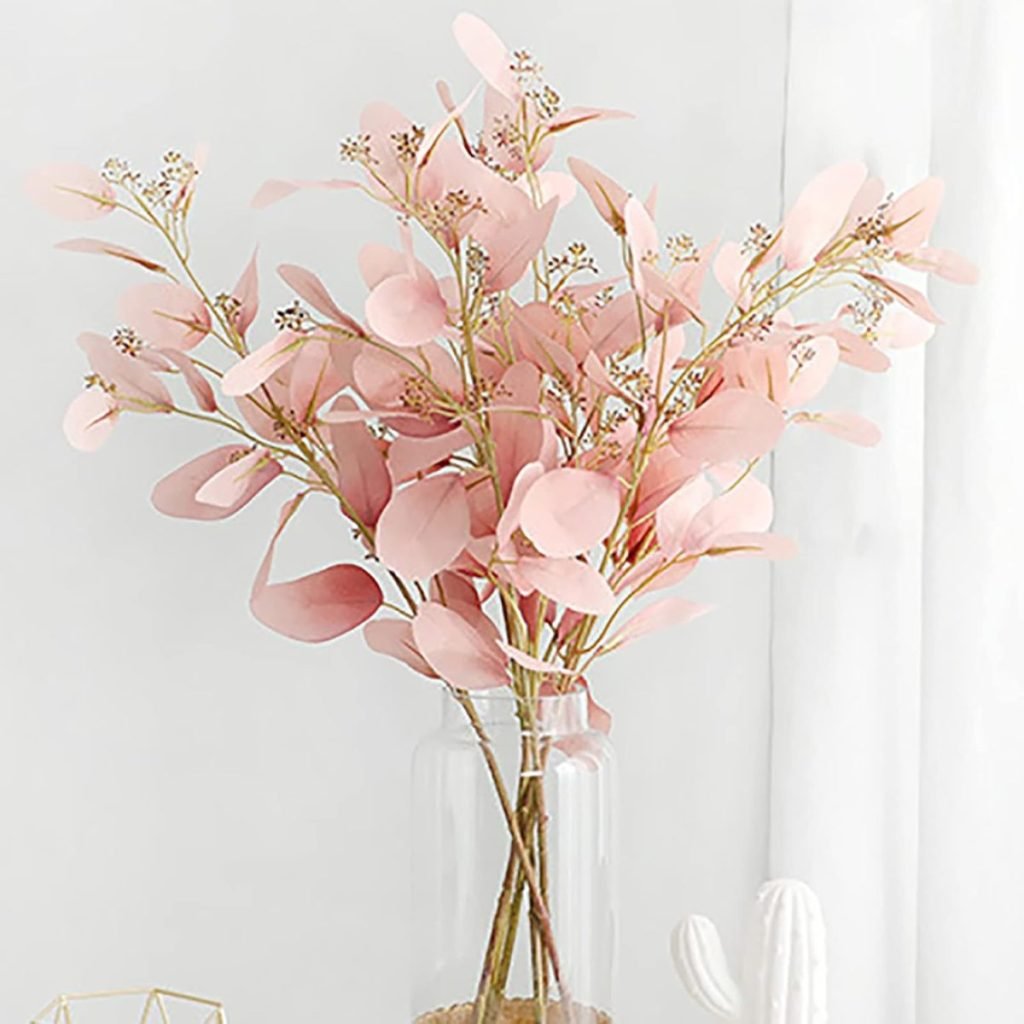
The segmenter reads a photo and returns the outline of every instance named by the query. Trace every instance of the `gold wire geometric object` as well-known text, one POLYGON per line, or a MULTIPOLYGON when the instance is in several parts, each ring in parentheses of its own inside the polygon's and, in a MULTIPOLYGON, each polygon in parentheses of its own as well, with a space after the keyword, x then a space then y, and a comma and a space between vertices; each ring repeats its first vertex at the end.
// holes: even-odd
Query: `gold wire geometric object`
MULTIPOLYGON (((118 1001, 119 1020, 134 1020, 141 1024, 228 1024, 223 1004, 217 1001, 160 988, 138 988, 87 993, 59 995, 33 1018, 30 1024, 83 1024, 85 1004, 92 1010, 95 1001, 101 1000, 118 1001), (137 1015, 130 1017, 132 1000, 137 1004, 137 1015), (79 1004, 78 1009, 73 1012, 73 1004, 79 1004)), ((90 1012, 89 1019, 99 1022, 101 1018, 90 1012)), ((109 1024, 105 1018, 102 1024, 109 1024)))

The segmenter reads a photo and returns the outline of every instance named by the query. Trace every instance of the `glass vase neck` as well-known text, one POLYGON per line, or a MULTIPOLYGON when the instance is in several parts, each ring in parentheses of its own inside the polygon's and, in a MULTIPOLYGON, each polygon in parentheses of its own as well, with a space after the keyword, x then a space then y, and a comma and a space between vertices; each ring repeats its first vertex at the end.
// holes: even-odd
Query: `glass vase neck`
MULTIPOLYGON (((565 693, 547 694, 530 699, 520 697, 510 689, 504 688, 467 692, 466 695, 481 723, 488 728, 512 727, 532 729, 535 721, 537 733, 549 737, 568 736, 588 731, 588 704, 586 691, 581 686, 565 693)), ((470 729, 466 707, 446 689, 443 693, 443 724, 445 728, 470 729)))

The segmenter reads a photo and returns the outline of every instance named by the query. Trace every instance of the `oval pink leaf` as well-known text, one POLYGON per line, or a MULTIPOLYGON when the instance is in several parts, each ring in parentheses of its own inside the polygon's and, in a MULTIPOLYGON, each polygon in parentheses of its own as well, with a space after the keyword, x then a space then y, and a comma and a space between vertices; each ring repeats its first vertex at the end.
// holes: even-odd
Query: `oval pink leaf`
POLYGON ((472 690, 494 688, 506 685, 508 681, 505 657, 492 640, 483 636, 456 612, 437 602, 429 601, 421 605, 412 623, 413 636, 416 646, 429 666, 450 685, 461 689, 472 690))
POLYGON ((199 408, 206 412, 215 412, 218 407, 215 395, 212 386, 199 370, 187 354, 175 349, 160 350, 160 355, 178 368, 199 408))
POLYGON ((375 287, 367 299, 365 310, 367 320, 373 331, 386 340, 402 347, 413 347, 427 342, 441 331, 447 321, 447 306, 433 277, 425 277, 399 274, 387 278, 375 287))
POLYGON ((473 440, 463 426, 435 437, 423 438, 400 436, 395 439, 390 448, 387 459, 391 475, 395 483, 403 483, 441 463, 445 462, 454 454, 469 446, 473 440))
POLYGON ((230 462, 207 479, 195 493, 195 500, 201 504, 211 505, 224 509, 234 509, 242 498, 248 495, 254 478, 262 480, 276 476, 277 472, 272 470, 269 474, 264 473, 265 469, 275 461, 266 450, 256 449, 230 462))
POLYGON ((797 546, 791 538, 769 532, 757 532, 747 533, 740 532, 722 535, 715 538, 714 545, 706 554, 716 557, 759 557, 777 560, 792 558, 797 552, 797 546))
MULTIPOLYGON (((381 444, 369 431, 364 423, 356 421, 347 423, 333 423, 330 428, 330 438, 335 460, 339 488, 364 525, 373 527, 392 496, 392 481, 381 444)), ((331 412, 356 411, 354 401, 347 396, 342 396, 334 404, 331 412)))
POLYGON ((114 402, 121 407, 143 412, 167 412, 174 408, 172 397, 163 383, 158 379, 150 366, 139 357, 133 357, 119 350, 111 340, 95 333, 86 332, 78 337, 78 345, 86 354, 92 369, 106 383, 115 386, 114 402))
POLYGON ((504 547, 511 539, 520 522, 523 499, 530 488, 545 472, 545 466, 537 460, 524 465, 515 478, 507 501, 498 523, 496 531, 496 539, 499 547, 504 547))
POLYGON ((773 496, 769 488, 754 476, 748 476, 730 490, 723 493, 704 506, 695 516, 683 539, 683 549, 688 552, 702 552, 714 545, 721 536, 740 532, 755 533, 766 531, 771 524, 774 508, 773 496))
POLYGON ((589 615, 607 615, 614 609, 616 602, 615 596, 606 579, 589 563, 572 558, 543 558, 527 557, 519 560, 517 567, 519 574, 527 583, 558 604, 589 615))
POLYGON ((306 341, 306 336, 290 330, 284 330, 269 342, 249 354, 229 369, 221 380, 222 393, 229 396, 240 396, 249 394, 266 382, 296 357, 306 341))
POLYGON ((91 238, 74 238, 59 243, 54 247, 61 250, 91 254, 106 255, 132 263, 155 273, 166 274, 167 270, 163 265, 144 256, 126 247, 113 243, 91 238))
POLYGON ((656 227, 653 219, 641 201, 635 197, 630 197, 625 204, 624 217, 626 237, 635 263, 651 262, 657 258, 659 251, 659 241, 656 227))
POLYGON ((756 458, 766 454, 776 444, 785 426, 785 419, 779 407, 766 398, 746 389, 730 388, 716 393, 696 409, 677 420, 670 428, 670 440, 679 454, 694 461, 715 463, 756 458))
POLYGON ((838 343, 830 335, 820 335, 799 344, 790 357, 790 364, 792 368, 791 378, 785 400, 787 408, 801 405, 815 398, 826 386, 838 364, 840 355, 838 343))
POLYGON ((29 196, 35 203, 53 215, 66 220, 93 220, 107 215, 115 210, 116 194, 114 188, 89 166, 67 163, 52 163, 39 168, 32 172, 26 181, 26 189, 29 196))
POLYGON ((340 392, 345 384, 332 357, 332 344, 317 336, 307 336, 307 340, 289 367, 289 407, 299 422, 306 423, 312 422, 321 406, 340 392))
POLYGON ((583 160, 570 157, 567 161, 570 171, 587 193, 600 216, 620 235, 625 234, 625 224, 624 213, 629 194, 622 186, 583 160))
POLYGON ((907 284, 888 278, 864 272, 863 277, 874 282, 883 288, 898 301, 918 316, 930 323, 938 325, 943 322, 932 307, 923 293, 907 284))
POLYGON ((83 391, 73 399, 66 411, 63 421, 63 431, 69 443, 76 449, 86 452, 96 451, 108 438, 113 430, 119 410, 108 394, 99 388, 90 388, 83 391))
POLYGON ((474 226, 473 235, 487 251, 489 258, 485 275, 485 286, 490 291, 499 291, 511 288, 521 279, 544 244, 560 202, 556 196, 539 209, 531 208, 525 215, 510 222, 505 222, 497 218, 482 218, 478 226, 474 226))
POLYGON ((529 654, 499 639, 497 645, 513 662, 530 671, 543 674, 554 674, 574 677, 579 675, 579 669, 569 669, 529 654))
POLYGON ((653 632, 666 628, 685 624, 711 611, 711 606, 697 603, 680 597, 670 596, 654 602, 640 611, 629 620, 603 644, 603 649, 609 651, 619 648, 653 632))
POLYGON ((136 286, 121 295, 118 304, 119 316, 153 347, 186 350, 196 346, 210 330, 210 315, 201 297, 190 289, 176 283, 153 283, 136 286))
POLYGON ((560 468, 548 472, 535 481, 524 496, 520 512, 520 524, 525 534, 543 554, 555 557, 573 556, 585 552, 605 539, 615 526, 620 510, 619 488, 615 480, 596 472, 573 468, 560 468))
POLYGON ((453 474, 441 474, 414 483, 397 492, 384 509, 377 524, 376 548, 378 556, 385 565, 407 579, 426 579, 450 565, 464 549, 470 538, 470 510, 461 478, 453 474))
POLYGON ((278 275, 310 306, 329 320, 356 335, 362 335, 362 329, 356 321, 341 310, 335 302, 326 287, 317 275, 306 269, 295 265, 283 264, 277 268, 278 275))
POLYGON ((265 208, 299 191, 307 189, 342 190, 342 191, 361 187, 358 182, 336 179, 318 181, 314 180, 270 180, 264 183, 250 201, 250 205, 254 208, 265 208))
POLYGON ((616 119, 631 119, 634 115, 626 111, 612 109, 578 106, 564 109, 545 122, 545 129, 550 134, 554 134, 584 123, 616 119))
POLYGON ((276 530, 255 578, 250 599, 250 607, 255 617, 270 629, 296 640, 311 643, 325 642, 357 628, 373 616, 384 600, 378 584, 365 569, 353 564, 336 564, 305 576, 285 582, 270 584, 269 579, 276 544, 284 528, 298 507, 299 501, 294 499, 284 507, 276 530))
POLYGON ((856 161, 836 164, 820 173, 807 184, 785 218, 782 234, 782 255, 786 268, 793 269, 808 264, 843 224, 850 206, 867 178, 867 169, 863 163, 856 161))
POLYGON ((267 460, 253 473, 248 476, 244 487, 230 505, 222 506, 197 501, 197 493, 211 478, 231 466, 249 452, 248 446, 231 444, 219 447, 189 461, 155 484, 151 499, 154 506, 163 514, 174 517, 201 520, 217 520, 226 518, 238 511, 280 474, 281 468, 277 461, 267 460))
POLYGON ((514 101, 519 101, 521 91, 513 67, 513 59, 506 46, 490 26, 479 17, 468 13, 461 13, 453 21, 453 33, 458 44, 467 58, 489 85, 505 98, 514 101))
POLYGON ((972 285, 978 282, 979 276, 978 268, 964 257, 955 251, 938 248, 921 248, 914 251, 913 256, 905 259, 909 266, 934 274, 953 283, 972 285))
POLYGON ((258 273, 257 253, 255 249, 231 294, 239 303, 239 307, 234 319, 234 325, 239 334, 244 337, 255 318, 259 310, 258 273))
POLYGON ((793 417, 793 423, 814 427, 848 442, 866 447, 876 446, 881 439, 881 431, 875 423, 854 413, 842 412, 822 413, 804 412, 793 417))
POLYGON ((919 183, 895 199, 888 212, 887 220, 890 226, 888 233, 889 244, 898 252, 909 252, 923 245, 928 239, 943 199, 944 183, 940 178, 930 177, 919 183))
POLYGON ((417 673, 430 678, 438 678, 437 674, 425 660, 416 646, 411 623, 402 619, 378 619, 368 622, 363 629, 363 636, 368 647, 375 652, 395 659, 403 663, 417 673))
POLYGON ((688 532, 695 517, 713 498, 713 490, 707 479, 702 475, 691 480, 677 490, 658 508, 655 517, 656 530, 659 546, 666 557, 674 556, 682 550, 688 532))

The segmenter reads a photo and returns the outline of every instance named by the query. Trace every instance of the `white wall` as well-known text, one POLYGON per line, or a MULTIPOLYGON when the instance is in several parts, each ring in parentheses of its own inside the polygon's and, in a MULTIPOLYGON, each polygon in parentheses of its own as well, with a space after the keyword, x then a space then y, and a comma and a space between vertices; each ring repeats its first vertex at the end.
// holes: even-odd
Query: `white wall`
MULTIPOLYGON (((442 73, 461 91, 472 79, 447 30, 461 3, 324 4, 315 2, 52 0, 6 12, 2 59, 2 259, 5 471, 0 516, 0 1019, 24 1020, 58 991, 155 982, 221 997, 236 1020, 258 1024, 310 1018, 405 1020, 409 753, 436 715, 436 693, 349 637, 325 648, 304 648, 267 633, 249 618, 245 598, 277 508, 270 498, 224 525, 164 520, 147 505, 150 483, 212 442, 205 431, 162 422, 126 420, 107 449, 91 459, 66 448, 58 424, 84 367, 73 341, 78 330, 114 327, 113 300, 134 274, 48 248, 68 233, 23 202, 19 180, 33 164, 56 158, 98 163, 114 152, 151 167, 165 149, 209 140, 213 150, 194 218, 199 268, 214 288, 229 286, 259 238, 265 277, 282 260, 315 266, 350 308, 361 308, 353 256, 368 232, 386 238, 388 219, 351 196, 302 197, 259 215, 247 200, 264 177, 335 174, 335 147, 368 99, 390 99, 428 122, 436 110, 432 82, 442 73)), ((730 944, 767 859, 768 569, 739 562, 696 578, 690 592, 723 607, 717 615, 609 662, 596 682, 613 712, 624 775, 622 1020, 696 1021, 667 960, 667 932, 683 911, 706 911, 722 923, 730 944)), ((534 49, 570 101, 631 108, 639 120, 580 131, 573 148, 640 190, 661 182, 660 223, 707 239, 778 214, 786 20, 783 0, 583 2, 476 3, 510 43, 534 49)), ((318 532, 292 536, 281 568, 308 568, 331 559, 335 522, 310 517, 318 532)), ((600 231, 580 203, 573 230, 600 231)), ((289 296, 273 284, 268 307, 289 296)))

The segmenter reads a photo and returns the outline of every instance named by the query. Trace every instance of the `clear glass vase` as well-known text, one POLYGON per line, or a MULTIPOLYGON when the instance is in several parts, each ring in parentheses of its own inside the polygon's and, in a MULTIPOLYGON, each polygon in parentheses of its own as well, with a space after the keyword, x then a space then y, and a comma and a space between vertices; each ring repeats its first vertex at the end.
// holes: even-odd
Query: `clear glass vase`
POLYGON ((615 763, 608 737, 589 728, 586 691, 529 698, 494 690, 474 693, 445 692, 441 726, 418 745, 414 760, 414 1017, 418 1024, 489 1024, 542 1021, 548 1024, 603 1024, 611 1020, 616 941, 615 824, 615 763))

